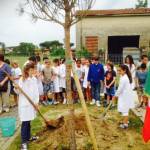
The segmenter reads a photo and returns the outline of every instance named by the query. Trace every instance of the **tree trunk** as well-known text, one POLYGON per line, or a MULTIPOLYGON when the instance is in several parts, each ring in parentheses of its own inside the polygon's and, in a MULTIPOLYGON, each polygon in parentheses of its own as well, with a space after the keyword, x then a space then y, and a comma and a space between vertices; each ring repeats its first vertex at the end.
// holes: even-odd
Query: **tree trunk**
MULTIPOLYGON (((70 41, 70 26, 68 25, 66 25, 64 29, 65 31, 65 49, 66 65, 66 85, 67 99, 69 103, 70 111, 69 109, 70 116, 69 114, 70 118, 68 124, 70 140, 70 150, 76 150, 76 146, 75 133, 75 128, 74 124, 75 126, 74 119, 74 109, 72 96, 71 85, 71 72, 72 64, 71 59, 70 55, 71 57, 70 41)), ((66 23, 68 23, 68 18, 66 18, 66 23)))

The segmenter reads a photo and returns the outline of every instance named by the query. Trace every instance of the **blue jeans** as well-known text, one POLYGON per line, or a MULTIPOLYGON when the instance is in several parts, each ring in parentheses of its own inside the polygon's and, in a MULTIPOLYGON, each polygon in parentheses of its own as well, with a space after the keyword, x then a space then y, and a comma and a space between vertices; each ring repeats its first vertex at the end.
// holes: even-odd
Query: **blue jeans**
POLYGON ((27 143, 29 141, 31 134, 31 130, 30 121, 23 121, 21 127, 21 135, 22 143, 27 143))
POLYGON ((101 86, 100 82, 98 83, 91 82, 91 89, 92 95, 92 99, 95 99, 96 101, 100 101, 100 92, 101 86))

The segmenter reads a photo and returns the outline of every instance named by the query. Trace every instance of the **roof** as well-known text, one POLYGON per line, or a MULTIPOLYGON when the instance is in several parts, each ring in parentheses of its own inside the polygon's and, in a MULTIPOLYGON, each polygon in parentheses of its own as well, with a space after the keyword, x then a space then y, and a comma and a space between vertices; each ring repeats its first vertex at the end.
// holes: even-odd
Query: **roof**
POLYGON ((140 8, 136 9, 131 8, 127 9, 118 9, 102 10, 89 10, 81 11, 77 11, 77 15, 78 17, 80 16, 84 16, 88 17, 93 16, 117 16, 132 15, 150 15, 150 8, 140 8))

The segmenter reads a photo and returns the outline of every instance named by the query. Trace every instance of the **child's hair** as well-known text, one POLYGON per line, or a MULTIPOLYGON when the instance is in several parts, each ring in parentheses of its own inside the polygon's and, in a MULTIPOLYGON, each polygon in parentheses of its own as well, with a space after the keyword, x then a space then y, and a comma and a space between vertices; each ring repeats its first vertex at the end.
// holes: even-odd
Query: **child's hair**
POLYGON ((134 61, 132 56, 131 55, 127 55, 125 59, 125 63, 127 63, 127 57, 129 60, 129 65, 131 69, 132 65, 133 63, 134 65, 134 61))
POLYGON ((4 62, 9 65, 10 65, 10 60, 9 59, 5 59, 4 62))
POLYGON ((59 64, 59 59, 55 59, 52 61, 56 64, 59 64))
POLYGON ((45 61, 45 60, 50 58, 46 57, 43 57, 43 61, 45 61))
POLYGON ((81 64, 81 60, 79 59, 75 62, 81 64))
POLYGON ((16 61, 12 61, 11 64, 12 66, 15 65, 19 66, 18 62, 16 61))
POLYGON ((40 62, 41 61, 41 57, 39 55, 37 56, 36 57, 37 62, 40 62))
POLYGON ((145 70, 147 68, 146 64, 142 63, 140 67, 141 69, 145 70))
POLYGON ((132 83, 132 76, 130 71, 129 70, 128 66, 123 64, 119 66, 123 71, 125 71, 129 79, 129 82, 132 83))
POLYGON ((31 58, 30 56, 28 60, 33 62, 36 63, 37 61, 36 56, 31 56, 31 58))
POLYGON ((35 67, 36 66, 32 63, 28 63, 24 66, 23 71, 23 75, 22 76, 23 80, 27 79, 29 77, 29 73, 28 72, 31 68, 34 69, 35 67))
POLYGON ((142 55, 141 57, 142 61, 144 58, 148 58, 148 56, 146 55, 142 55))
POLYGON ((109 65, 111 68, 112 71, 114 69, 114 65, 111 63, 106 64, 109 65))

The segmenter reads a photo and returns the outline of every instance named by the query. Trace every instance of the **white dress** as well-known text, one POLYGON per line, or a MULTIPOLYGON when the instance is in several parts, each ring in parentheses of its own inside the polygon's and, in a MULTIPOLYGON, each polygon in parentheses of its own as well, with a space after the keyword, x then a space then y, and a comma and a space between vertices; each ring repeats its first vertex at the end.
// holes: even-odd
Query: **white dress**
MULTIPOLYGON (((36 115, 36 112, 34 108, 33 107, 22 93, 18 91, 15 91, 19 94, 18 109, 19 117, 21 121, 29 121, 35 119, 36 115)), ((31 99, 35 104, 38 104, 39 100, 39 93, 38 89, 37 80, 35 77, 30 78, 27 78, 24 82, 21 77, 19 81, 19 85, 23 90, 31 99)))
POLYGON ((66 65, 65 64, 61 64, 59 70, 60 78, 59 83, 60 81, 60 88, 66 88, 66 65))
POLYGON ((116 93, 116 95, 118 98, 118 111, 122 113, 128 113, 131 108, 134 108, 134 100, 132 86, 129 81, 128 77, 125 73, 125 75, 121 76, 119 83, 119 85, 118 89, 116 93))
POLYGON ((57 66, 55 67, 53 66, 52 68, 53 74, 56 74, 53 81, 54 85, 54 93, 59 93, 60 91, 60 80, 59 82, 60 78, 59 77, 60 73, 60 69, 59 68, 61 67, 57 66))
POLYGON ((87 88, 88 84, 87 77, 88 77, 89 67, 87 66, 85 66, 83 72, 84 73, 83 86, 85 88, 87 88))

